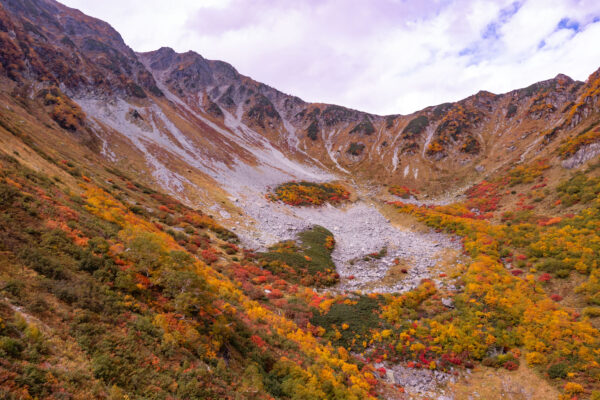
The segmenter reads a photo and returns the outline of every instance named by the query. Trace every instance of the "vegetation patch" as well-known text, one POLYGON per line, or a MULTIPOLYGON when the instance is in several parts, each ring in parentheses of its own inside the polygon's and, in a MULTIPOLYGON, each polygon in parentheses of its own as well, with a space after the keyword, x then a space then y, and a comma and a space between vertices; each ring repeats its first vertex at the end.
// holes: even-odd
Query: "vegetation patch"
POLYGON ((429 123, 429 119, 426 116, 422 115, 411 120, 403 130, 402 132, 405 138, 409 138, 417 135, 423 132, 429 123))
POLYGON ((508 119, 509 119, 515 116, 518 110, 518 108, 516 104, 511 103, 511 104, 508 105, 507 110, 505 117, 508 119))
POLYGON ((335 204, 339 204, 349 199, 350 193, 341 184, 327 183, 316 183, 303 181, 301 182, 290 182, 279 185, 272 192, 267 194, 267 198, 272 201, 281 201, 288 205, 297 206, 320 206, 326 203, 335 204))
POLYGON ((346 152, 354 156, 358 156, 361 155, 365 148, 365 145, 361 143, 351 142, 346 152))
POLYGON ((570 179, 565 181, 556 187, 560 197, 560 203, 565 207, 571 206, 577 203, 588 204, 597 198, 600 193, 600 177, 591 177, 581 172, 576 174, 570 179))
POLYGON ((279 243, 271 247, 268 252, 258 254, 258 258, 261 262, 261 266, 274 274, 292 282, 301 283, 305 286, 330 286, 336 283, 339 279, 335 266, 331 257, 335 244, 334 236, 330 231, 320 226, 315 226, 310 229, 300 233, 297 241, 287 241, 279 243))
POLYGON ((408 199, 412 197, 416 198, 419 193, 419 191, 415 189, 411 189, 405 186, 397 185, 392 185, 388 187, 388 189, 389 193, 404 199, 408 199))
POLYGON ((362 121, 353 128, 349 133, 351 134, 355 133, 362 134, 369 136, 375 132, 375 129, 372 123, 369 119, 365 117, 362 121))
POLYGON ((309 126, 307 129, 307 135, 311 140, 316 141, 318 138, 318 132, 319 130, 318 121, 315 119, 309 126))
MULTIPOLYGON (((536 215, 535 192, 547 185, 543 173, 549 167, 543 159, 511 169, 506 175, 478 185, 468 190, 466 202, 444 206, 422 207, 397 202, 400 211, 414 215, 431 227, 462 236, 464 250, 473 260, 461 277, 465 289, 454 297, 454 310, 427 318, 420 317, 415 342, 405 342, 410 349, 418 339, 425 348, 452 362, 465 364, 469 359, 481 361, 484 365, 512 370, 518 368, 522 352, 527 363, 552 379, 563 380, 565 392, 599 390, 596 378, 599 370, 594 367, 600 360, 591 349, 600 346, 600 333, 590 321, 599 317, 600 268, 596 260, 600 259, 600 241, 597 228, 600 222, 599 184, 589 168, 585 173, 577 173, 557 186, 556 193, 559 199, 554 206, 580 203, 586 206, 576 215, 552 216, 536 215), (516 210, 504 214, 503 223, 495 224, 481 219, 484 210, 495 210, 501 197, 510 192, 507 187, 532 184, 530 192, 521 193, 511 190, 519 199, 516 210), (580 313, 560 305, 564 297, 552 290, 555 278, 570 282, 574 273, 587 278, 574 289, 579 301, 588 304, 580 313), (469 332, 474 323, 483 328, 476 340, 469 332), (468 341, 471 345, 468 358, 458 350, 468 341), (454 349, 454 355, 444 355, 442 349, 454 349), (446 343, 439 348, 430 344, 431 337, 434 343, 446 343), (461 338, 459 346, 451 337, 461 338)), ((388 320, 394 322, 407 318, 410 308, 388 320)), ((426 359, 432 359, 433 354, 426 353, 426 359)), ((392 317, 388 311, 383 316, 392 317)))
POLYGON ((447 146, 453 143, 463 143, 461 148, 463 152, 474 152, 479 151, 479 147, 473 142, 474 139, 469 135, 465 135, 469 129, 473 127, 481 121, 482 117, 481 112, 474 108, 468 108, 460 104, 457 104, 448 109, 445 113, 436 129, 434 138, 429 145, 427 149, 427 154, 431 156, 440 155, 445 155, 447 146))
POLYGON ((479 142, 473 137, 472 136, 468 136, 465 140, 460 149, 462 153, 471 154, 478 154, 481 148, 481 146, 479 142))
POLYGON ((591 144, 596 143, 600 141, 600 127, 597 126, 599 122, 597 121, 584 130, 574 137, 564 141, 559 149, 559 153, 561 158, 565 159, 575 154, 581 148, 591 144))
POLYGON ((56 87, 50 87, 52 88, 40 90, 39 96, 43 97, 45 106, 53 106, 50 115, 62 128, 69 130, 74 131, 80 128, 84 125, 85 115, 79 106, 71 100, 56 87))
MULTIPOLYGON (((334 398, 354 398, 372 399, 376 382, 368 365, 361 372, 349 354, 317 339, 308 323, 312 309, 323 309, 331 297, 293 283, 309 275, 312 284, 329 285, 337 279, 330 255, 335 245, 331 232, 317 226, 300 234, 293 250, 283 247, 268 261, 236 246, 231 236, 210 217, 184 205, 166 195, 146 189, 117 171, 96 181, 81 174, 72 174, 82 188, 82 196, 60 189, 64 186, 40 173, 24 168, 13 158, 0 155, 0 336, 0 398, 231 398, 233 392, 252 399, 293 398, 300 392, 304 398, 334 398), (299 272, 288 275, 274 275, 268 270, 277 259, 288 263, 299 272), (55 332, 49 341, 37 321, 55 332)), ((76 166, 72 161, 66 161, 64 175, 76 166)))
POLYGON ((330 340, 336 345, 343 346, 349 350, 355 350, 364 351, 365 347, 362 344, 363 340, 370 337, 370 333, 377 329, 381 329, 387 325, 380 317, 380 313, 385 303, 384 297, 379 296, 360 296, 355 299, 346 299, 335 302, 327 311, 322 314, 317 312, 310 321, 313 324, 321 327, 326 330, 325 339, 330 340))

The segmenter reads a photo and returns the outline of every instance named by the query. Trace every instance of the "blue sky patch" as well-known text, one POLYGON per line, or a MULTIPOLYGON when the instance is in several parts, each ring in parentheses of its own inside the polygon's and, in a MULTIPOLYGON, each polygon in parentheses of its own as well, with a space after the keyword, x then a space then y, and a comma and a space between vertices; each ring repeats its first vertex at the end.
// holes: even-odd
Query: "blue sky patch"
POLYGON ((557 26, 557 30, 563 29, 567 29, 572 30, 575 32, 579 32, 581 28, 581 26, 579 22, 568 18, 564 18, 559 21, 559 22, 557 26))

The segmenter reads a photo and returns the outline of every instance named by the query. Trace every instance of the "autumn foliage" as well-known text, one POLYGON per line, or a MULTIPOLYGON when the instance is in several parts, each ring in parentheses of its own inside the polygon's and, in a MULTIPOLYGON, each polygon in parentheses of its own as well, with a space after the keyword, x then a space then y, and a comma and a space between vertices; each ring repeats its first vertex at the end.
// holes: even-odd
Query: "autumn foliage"
POLYGON ((393 185, 388 188, 389 193, 404 199, 407 199, 411 197, 417 197, 415 196, 419 193, 417 190, 408 188, 409 187, 398 185, 393 185))
POLYGON ((310 205, 319 206, 325 203, 338 204, 349 199, 350 193, 342 185, 330 183, 294 182, 288 182, 278 186, 270 193, 266 196, 273 201, 281 201, 287 204, 295 206, 305 206, 310 205))
POLYGON ((64 94, 56 87, 50 87, 52 88, 42 90, 39 95, 43 97, 44 103, 47 106, 51 106, 50 116, 63 128, 74 131, 83 126, 85 117, 85 115, 79 106, 64 94))
MULTIPOLYGON (((597 226, 600 222, 600 204, 597 199, 590 206, 571 218, 555 217, 534 217, 521 221, 514 219, 510 225, 493 224, 480 219, 454 212, 460 206, 425 207, 396 203, 400 211, 413 214, 430 226, 462 237, 464 251, 474 259, 463 275, 464 290, 455 296, 456 312, 451 322, 440 323, 421 319, 420 323, 426 327, 419 336, 424 349, 432 348, 439 352, 452 351, 460 358, 469 353, 469 359, 480 359, 485 365, 497 365, 498 360, 488 360, 485 356, 495 349, 523 349, 527 363, 544 371, 551 365, 563 362, 568 355, 570 375, 580 377, 579 385, 589 381, 586 377, 596 377, 600 354, 596 350, 600 345, 600 332, 577 313, 558 304, 564 299, 559 294, 546 292, 544 287, 551 285, 554 277, 565 279, 572 272, 589 277, 576 291, 584 296, 590 304, 594 304, 598 279, 599 239, 597 226)), ((544 164, 539 163, 518 168, 510 172, 507 184, 532 182, 545 169, 544 164)), ((487 197, 502 192, 492 184, 484 182, 469 192, 467 203, 478 204, 481 209, 490 202, 487 197)), ((401 314, 392 314, 391 310, 402 310, 401 303, 385 313, 393 321, 401 321, 401 314)), ((517 368, 516 360, 502 360, 502 366, 508 369, 517 368)))
MULTIPOLYGON (((51 179, 27 169, 11 158, 0 158, 0 209, 5 217, 0 220, 0 251, 11 256, 10 265, 2 261, 0 313, 0 392, 16 398, 251 398, 255 399, 292 398, 300 394, 305 398, 374 399, 377 382, 372 368, 359 365, 344 349, 338 349, 318 338, 321 331, 308 325, 312 309, 325 309, 329 297, 291 282, 258 266, 255 253, 237 247, 237 238, 205 214, 139 185, 114 185, 106 179, 103 188, 79 175, 80 194, 66 193, 51 179), (139 210, 119 199, 134 195, 144 208, 139 210), (61 357, 64 352, 78 351, 66 364, 61 357), (20 309, 12 308, 11 303, 21 304, 20 309)), ((331 233, 325 231, 302 236, 302 259, 308 263, 330 253, 334 245, 331 233)), ((112 176, 112 182, 122 179, 112 176)))

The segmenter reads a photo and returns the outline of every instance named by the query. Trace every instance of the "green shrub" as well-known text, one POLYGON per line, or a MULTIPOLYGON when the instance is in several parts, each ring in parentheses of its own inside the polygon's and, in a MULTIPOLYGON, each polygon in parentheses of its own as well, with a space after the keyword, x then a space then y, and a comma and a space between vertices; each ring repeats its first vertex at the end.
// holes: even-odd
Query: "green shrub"
POLYGON ((90 252, 86 252, 82 258, 79 262, 79 269, 91 273, 93 273, 104 266, 104 258, 96 256, 90 252))
POLYGON ((50 306, 44 299, 40 298, 35 298, 29 306, 28 309, 35 313, 42 313, 49 310, 50 306))
POLYGON ((512 103, 508 105, 506 115, 505 117, 508 119, 508 118, 512 118, 515 114, 516 116, 517 109, 518 111, 517 105, 516 105, 512 103))
POLYGON ((565 279, 569 277, 571 271, 568 269, 560 269, 562 270, 558 270, 555 275, 556 275, 557 278, 565 279))
POLYGON ((6 282, 6 283, 2 289, 2 291, 6 292, 17 298, 20 297, 25 286, 23 282, 20 280, 15 279, 11 279, 6 282))
POLYGON ((314 120, 307 129, 307 135, 311 140, 316 141, 318 137, 318 133, 319 127, 318 129, 318 124, 317 120, 314 120))
POLYGON ((7 337, 0 337, 0 355, 5 357, 7 356, 15 358, 19 356, 24 349, 24 345, 20 340, 7 337))
POLYGON ((4 209, 5 206, 12 204, 14 200, 20 197, 19 192, 14 187, 4 183, 0 183, 0 209, 4 209))
POLYGON ((361 122, 354 127, 349 133, 351 134, 356 133, 363 134, 368 136, 374 133, 375 129, 371 121, 366 117, 365 117, 362 122, 361 122))
POLYGON ((537 270, 538 269, 545 272, 554 273, 558 273, 558 271, 563 270, 565 266, 563 262, 559 260, 552 258, 548 258, 550 259, 546 259, 539 264, 537 266, 537 270))
POLYGON ((411 120, 403 130, 402 132, 404 136, 404 138, 408 138, 419 134, 424 131, 424 129, 428 126, 429 122, 428 118, 424 114, 411 120))
POLYGON ((33 365, 27 365, 24 370, 22 374, 17 377, 17 382, 21 385, 28 387, 28 391, 31 395, 42 398, 47 392, 45 385, 47 383, 46 372, 39 368, 33 365))
POLYGON ((567 180, 566 180, 557 187, 557 192, 559 193, 561 202, 563 206, 567 207, 580 202, 585 204, 590 202, 596 198, 600 193, 600 177, 589 177, 582 173, 577 173, 567 180))
POLYGON ((27 265, 40 274, 52 279, 65 279, 66 275, 63 267, 59 260, 51 256, 47 256, 43 250, 39 248, 31 247, 22 252, 22 257, 27 265))
POLYGON ((484 358, 482 361, 483 365, 494 368, 499 368, 503 367, 509 370, 514 370, 518 368, 519 364, 519 360, 514 357, 511 353, 507 353, 503 354, 499 354, 494 356, 484 358))
POLYGON ((396 117, 394 116, 390 116, 386 117, 386 129, 391 129, 394 125, 394 124, 396 117))
POLYGON ((434 109, 433 113, 435 118, 439 118, 444 114, 448 112, 453 106, 453 104, 451 103, 444 103, 439 105, 434 109))
POLYGON ((331 257, 332 248, 327 247, 328 238, 333 238, 333 234, 325 228, 320 226, 315 226, 300 233, 297 241, 287 241, 281 242, 270 248, 268 252, 258 254, 259 259, 262 260, 264 268, 274 274, 279 275, 296 282, 302 279, 306 283, 328 286, 336 283, 338 278, 335 272, 335 265, 331 257), (291 267, 295 273, 292 277, 286 266, 291 267))
POLYGON ((348 153, 355 156, 361 155, 365 147, 365 145, 361 143, 351 142, 347 150, 347 154, 348 153))
POLYGON ((369 330, 380 327, 383 320, 379 317, 379 311, 382 306, 382 299, 378 298, 374 298, 362 296, 357 299, 357 304, 336 303, 332 305, 330 309, 326 314, 322 315, 316 312, 311 320, 311 324, 320 326, 331 332, 332 325, 336 327, 342 335, 340 339, 336 341, 336 345, 341 345, 349 349, 352 347, 352 341, 357 334, 362 336, 368 334, 369 330), (348 324, 348 329, 341 329, 344 323, 348 324))
POLYGON ((129 209, 132 213, 140 215, 145 215, 145 210, 141 207, 137 205, 133 205, 129 207, 129 209))
POLYGON ((563 379, 567 377, 568 371, 568 365, 564 363, 558 363, 550 366, 547 371, 550 378, 553 379, 563 379))

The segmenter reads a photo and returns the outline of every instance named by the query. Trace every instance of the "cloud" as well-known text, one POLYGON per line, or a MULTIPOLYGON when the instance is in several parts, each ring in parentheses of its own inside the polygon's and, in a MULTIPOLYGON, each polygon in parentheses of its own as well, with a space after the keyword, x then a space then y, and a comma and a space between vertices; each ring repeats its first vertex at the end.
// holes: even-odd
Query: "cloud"
POLYGON ((492 2, 481 0, 371 0, 309 0, 298 2, 279 0, 179 0, 175 2, 152 0, 105 0, 101 2, 82 0, 65 0, 66 4, 108 21, 122 34, 127 43, 137 51, 151 50, 166 45, 179 51, 194 50, 208 58, 226 60, 244 74, 308 101, 333 103, 380 114, 413 112, 426 106, 461 99, 482 89, 500 93, 552 77, 561 72, 582 80, 600 66, 600 47, 596 43, 600 33, 600 2, 592 0, 501 0, 492 2))

